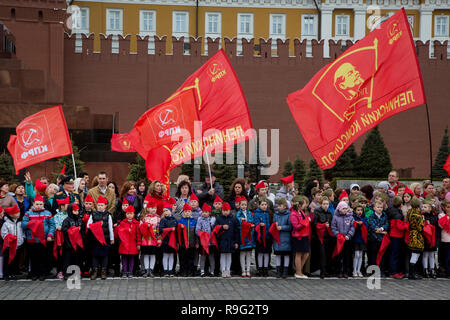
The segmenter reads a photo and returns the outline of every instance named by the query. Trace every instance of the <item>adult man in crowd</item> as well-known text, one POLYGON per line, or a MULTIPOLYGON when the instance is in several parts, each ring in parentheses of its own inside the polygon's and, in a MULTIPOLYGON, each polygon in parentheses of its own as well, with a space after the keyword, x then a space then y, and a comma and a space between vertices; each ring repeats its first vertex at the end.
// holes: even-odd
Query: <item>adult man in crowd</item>
POLYGON ((450 192, 450 178, 444 178, 442 182, 442 187, 445 189, 446 193, 450 192))
POLYGON ((222 199, 224 199, 224 191, 223 186, 222 186, 217 182, 216 181, 215 173, 211 171, 211 180, 209 175, 208 173, 205 177, 205 183, 199 187, 196 191, 197 197, 199 198, 200 204, 200 208, 205 202, 212 207, 213 203, 213 199, 214 200, 216 196, 218 196, 222 199), (211 186, 211 181, 212 183, 212 189, 211 186))
POLYGON ((389 172, 388 176, 389 190, 392 190, 399 185, 399 175, 397 171, 393 170, 390 172, 389 172))
POLYGON ((55 200, 60 200, 65 199, 68 195, 69 199, 69 203, 74 203, 76 198, 77 199, 79 204, 80 200, 80 199, 78 194, 73 194, 74 188, 74 180, 72 176, 66 176, 61 179, 62 190, 55 194, 55 197, 52 206, 52 212, 56 212, 57 207, 58 209, 57 201, 55 200))
POLYGON ((92 196, 94 199, 95 206, 97 204, 97 200, 100 195, 104 197, 108 200, 107 211, 111 213, 113 213, 115 209, 115 192, 107 187, 108 181, 107 173, 103 171, 102 171, 98 173, 97 177, 98 181, 98 185, 90 189, 89 188, 88 194, 92 196))

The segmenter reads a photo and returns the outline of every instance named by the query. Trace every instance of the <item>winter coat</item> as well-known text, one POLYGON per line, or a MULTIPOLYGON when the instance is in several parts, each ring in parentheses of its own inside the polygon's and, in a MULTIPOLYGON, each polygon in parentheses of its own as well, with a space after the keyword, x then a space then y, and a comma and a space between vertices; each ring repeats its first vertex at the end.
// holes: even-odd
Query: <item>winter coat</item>
MULTIPOLYGON (((269 216, 268 211, 262 211, 260 208, 256 209, 254 213, 253 222, 255 225, 255 227, 261 223, 265 223, 265 238, 267 239, 271 238, 271 235, 269 231, 270 225, 269 216)), ((254 232, 255 240, 256 244, 257 232, 254 232)))
POLYGON ((423 234, 424 220, 419 208, 413 208, 408 211, 407 217, 409 224, 409 237, 408 248, 414 252, 422 252, 424 249, 424 244, 425 242, 423 234))
POLYGON ((348 212, 347 214, 341 214, 340 212, 336 212, 333 216, 331 226, 332 233, 333 233, 336 238, 340 232, 342 234, 350 239, 354 236, 355 230, 353 222, 354 222, 353 216, 352 213, 348 212))
MULTIPOLYGON (((159 232, 162 236, 164 230, 162 229, 175 227, 176 228, 178 223, 176 219, 173 215, 170 216, 161 218, 159 226, 159 232)), ((169 240, 171 235, 167 233, 167 235, 163 240, 162 238, 162 243, 161 248, 162 246, 163 250, 169 248, 169 240)), ((176 229, 175 231, 171 231, 176 233, 177 233, 176 229)))
MULTIPOLYGON (((269 217, 272 222, 273 219, 273 215, 275 211, 274 204, 275 199, 275 195, 271 194, 269 195, 273 196, 271 198, 267 197, 266 198, 268 202, 268 205, 269 217), (272 198, 273 200, 273 201, 271 200, 272 198)), ((248 206, 248 210, 253 211, 257 209, 258 209, 258 200, 259 202, 258 196, 256 196, 251 200, 249 201, 248 206)))
POLYGON ((55 222, 55 228, 59 228, 62 227, 63 221, 68 217, 68 213, 57 210, 57 214, 53 217, 55 222))
POLYGON ((54 238, 56 229, 54 220, 51 214, 48 210, 36 211, 33 208, 27 212, 24 216, 22 222, 22 228, 24 229, 27 242, 32 243, 39 243, 39 240, 31 236, 31 230, 27 226, 29 221, 38 220, 43 220, 44 226, 44 236, 45 240, 48 237, 54 238))
MULTIPOLYGON (((241 210, 237 211, 236 218, 239 224, 239 228, 238 233, 240 239, 240 227, 242 223, 242 219, 245 218, 247 222, 254 224, 254 217, 252 213, 247 209, 245 213, 241 210)), ((255 247, 254 234, 254 229, 251 229, 251 240, 248 240, 247 236, 243 239, 245 244, 243 246, 242 241, 238 243, 240 243, 240 249, 251 249, 255 247)))
MULTIPOLYGON (((111 214, 107 211, 104 212, 94 211, 89 218, 89 220, 87 224, 87 228, 89 228, 90 224, 102 221, 102 228, 104 235, 105 240, 108 244, 108 240, 113 241, 114 240, 114 236, 112 219, 111 214)), ((92 233, 92 238, 96 241, 98 242, 94 235, 92 233)))
POLYGON ((406 230, 406 224, 403 223, 404 219, 403 213, 401 209, 400 208, 390 207, 392 208, 388 208, 386 213, 388 218, 390 227, 389 234, 390 237, 399 238, 404 238, 404 234, 406 230))
POLYGON ((280 245, 274 239, 273 246, 274 251, 291 251, 291 237, 292 225, 290 219, 290 210, 286 209, 286 210, 276 212, 274 215, 274 219, 273 223, 277 222, 282 229, 280 231, 280 245))
MULTIPOLYGON (((80 227, 80 231, 83 240, 85 237, 85 230, 82 226, 82 215, 80 212, 78 215, 72 214, 74 213, 69 210, 67 216, 67 218, 63 221, 61 229, 63 233, 64 238, 64 242, 63 245, 65 249, 69 249, 69 250, 73 249, 69 236, 68 231, 71 227, 80 227)), ((77 251, 81 248, 77 247, 77 251)))
POLYGON ((368 231, 368 241, 376 241, 381 242, 384 236, 384 234, 374 232, 378 228, 383 228, 383 231, 389 231, 389 222, 386 213, 382 212, 381 216, 379 219, 376 213, 373 213, 368 219, 367 217, 368 231))
POLYGON ((157 246, 158 244, 158 240, 161 240, 161 235, 159 232, 159 227, 161 219, 157 214, 152 215, 148 214, 141 220, 140 224, 150 224, 153 230, 154 236, 155 234, 156 241, 152 239, 148 239, 143 236, 142 237, 142 246, 157 246))
MULTIPOLYGON (((197 220, 196 229, 196 235, 200 238, 199 231, 207 232, 210 235, 214 227, 216 221, 216 217, 215 216, 211 216, 206 218, 202 216, 197 220)), ((209 244, 211 245, 212 244, 211 239, 210 240, 209 244)))
POLYGON ((17 201, 17 197, 15 195, 14 197, 13 197, 15 200, 16 201, 21 213, 19 219, 20 220, 22 219, 26 211, 27 212, 29 210, 32 204, 30 199, 28 196, 24 196, 23 198, 23 202, 21 202, 17 201))
POLYGON ((195 193, 199 199, 199 207, 203 207, 202 206, 205 202, 212 207, 213 206, 213 202, 216 196, 218 196, 222 199, 224 199, 224 189, 222 185, 221 185, 217 182, 213 183, 213 188, 215 192, 211 196, 208 192, 211 188, 211 186, 206 184, 206 183, 202 184, 195 192, 195 193), (200 192, 202 193, 197 193, 198 190, 202 191, 200 192))
POLYGON ((13 234, 11 235, 17 236, 17 247, 21 246, 24 243, 25 239, 25 235, 22 228, 21 221, 18 219, 14 220, 10 217, 7 215, 5 215, 3 224, 1 227, 1 236, 3 240, 8 234, 13 234))
POLYGON ((136 255, 140 253, 137 247, 141 245, 141 234, 139 228, 139 222, 134 219, 130 220, 124 218, 117 227, 119 231, 124 229, 129 232, 124 232, 128 237, 128 243, 120 239, 119 254, 128 255, 136 255))
POLYGON ((182 229, 181 231, 180 248, 184 249, 189 248, 194 248, 196 244, 198 244, 199 243, 198 238, 196 235, 196 228, 197 220, 192 217, 188 218, 186 217, 182 217, 179 221, 178 223, 184 225, 187 232, 188 242, 188 247, 184 240, 184 232, 186 232, 182 229))
MULTIPOLYGON (((330 211, 326 211, 321 207, 320 206, 314 210, 314 218, 312 224, 313 222, 314 229, 318 223, 328 223, 331 228, 331 224, 333 217, 333 216, 330 211)), ((323 235, 323 239, 327 241, 330 237, 330 236, 328 232, 324 232, 323 235)), ((314 237, 317 235, 317 231, 315 229, 313 233, 314 237)))
MULTIPOLYGON (((293 188, 291 190, 287 191, 285 185, 283 185, 277 192, 275 196, 275 203, 278 203, 278 200, 282 198, 286 199, 288 205, 288 209, 290 209, 293 196, 293 192, 296 190, 293 188)), ((278 211, 277 209, 276 211, 278 211)))
POLYGON ((202 212, 203 211, 199 208, 198 208, 194 210, 192 210, 192 218, 193 218, 197 221, 200 216, 201 218, 202 212))
MULTIPOLYGON (((357 224, 355 228, 355 232, 353 237, 352 239, 353 243, 365 243, 363 238, 362 235, 362 230, 361 232, 362 225, 357 224)), ((359 215, 355 214, 353 216, 355 222, 360 221, 362 221, 366 228, 368 227, 367 219, 366 218, 362 216, 357 216, 359 215)))
POLYGON ((90 195, 94 198, 95 204, 97 204, 97 200, 101 194, 103 196, 102 197, 106 198, 108 202, 107 206, 106 211, 110 212, 114 212, 116 204, 116 196, 114 191, 106 187, 106 191, 104 195, 100 190, 99 186, 96 186, 90 189, 89 190, 88 195, 90 195))
POLYGON ((308 216, 301 212, 299 212, 291 208, 290 213, 290 220, 293 228, 292 229, 292 237, 297 239, 301 239, 303 237, 312 235, 311 234, 311 223, 308 216))
POLYGON ((215 226, 220 225, 225 225, 225 224, 229 226, 228 230, 220 229, 224 232, 220 236, 216 237, 219 248, 220 253, 233 253, 235 250, 235 244, 239 244, 240 237, 239 234, 239 223, 237 219, 230 215, 227 216, 221 215, 216 220, 215 226))

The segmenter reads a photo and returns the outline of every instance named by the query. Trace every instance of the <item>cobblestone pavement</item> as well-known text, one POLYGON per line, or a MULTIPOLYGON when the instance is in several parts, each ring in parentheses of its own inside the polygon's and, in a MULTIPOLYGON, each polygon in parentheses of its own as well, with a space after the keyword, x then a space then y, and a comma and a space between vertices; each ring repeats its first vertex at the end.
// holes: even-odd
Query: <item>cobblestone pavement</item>
POLYGON ((444 279, 412 281, 408 280, 381 279, 381 288, 377 290, 371 290, 367 288, 367 279, 321 279, 317 278, 303 279, 293 279, 259 278, 243 279, 239 277, 234 277, 230 279, 214 278, 176 278, 154 278, 150 279, 136 278, 125 279, 117 278, 110 278, 103 281, 99 279, 93 281, 86 279, 81 279, 81 288, 68 290, 66 281, 53 279, 42 281, 21 280, 15 281, 0 281, 0 300, 7 300, 146 300, 239 300, 243 299, 248 300, 260 299, 265 300, 327 300, 341 299, 376 300, 406 300, 410 299, 439 300, 446 300, 450 298, 450 279, 444 279))

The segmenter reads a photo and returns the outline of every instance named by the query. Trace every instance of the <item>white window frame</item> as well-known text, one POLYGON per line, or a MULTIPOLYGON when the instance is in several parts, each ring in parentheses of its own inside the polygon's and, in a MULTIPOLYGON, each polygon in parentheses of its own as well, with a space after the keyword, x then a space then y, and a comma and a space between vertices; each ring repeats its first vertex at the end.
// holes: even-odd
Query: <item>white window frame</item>
MULTIPOLYGON (((284 14, 277 13, 275 14, 270 14, 270 21, 269 28, 270 28, 269 32, 269 36, 272 40, 271 48, 272 52, 272 56, 277 54, 277 39, 281 39, 281 40, 285 41, 286 37, 286 15, 284 14), (281 19, 281 30, 276 30, 277 31, 282 31, 279 33, 274 33, 274 28, 275 18, 277 19, 281 19)), ((277 28, 278 29, 278 25, 277 28)))
POLYGON ((335 38, 346 38, 346 39, 350 38, 350 15, 346 14, 339 14, 335 16, 335 38), (339 28, 338 29, 339 23, 339 18, 345 18, 343 17, 347 18, 347 21, 346 34, 338 34, 339 28))
POLYGON ((305 38, 306 40, 306 57, 312 57, 312 44, 311 40, 314 39, 318 40, 318 18, 317 14, 302 14, 301 17, 301 38, 302 42, 305 38), (308 33, 306 33, 305 22, 306 18, 313 18, 313 32, 311 35, 308 31, 308 33))
MULTIPOLYGON (((221 12, 206 12, 205 15, 205 26, 204 47, 204 54, 207 55, 208 53, 208 44, 207 39, 209 36, 212 40, 217 38, 221 39, 222 29, 222 16, 221 12), (217 28, 216 32, 210 32, 209 29, 209 18, 213 16, 217 16, 217 28)), ((221 40, 219 40, 219 50, 221 47, 221 40)))
POLYGON ((408 24, 409 24, 412 36, 414 37, 414 33, 415 21, 415 16, 411 15, 409 15, 407 16, 408 24))
POLYGON ((74 10, 72 13, 72 33, 80 33, 89 34, 89 16, 90 18, 89 11, 89 7, 78 7, 78 9, 74 10), (86 24, 83 28, 82 23, 82 13, 85 12, 86 14, 86 24))
POLYGON ((155 52, 155 44, 154 37, 156 34, 156 10, 140 10, 139 17, 140 36, 142 37, 149 36, 148 41, 148 54, 154 54, 155 52), (144 27, 144 14, 147 14, 145 13, 150 13, 153 15, 152 19, 152 23, 151 30, 145 30, 144 27))
POLYGON ((434 18, 434 38, 440 39, 444 38, 449 37, 449 20, 450 20, 448 15, 440 14, 442 15, 435 15, 434 18), (437 34, 438 18, 443 18, 445 21, 446 19, 446 29, 444 34, 437 34))
POLYGON ((109 34, 116 35, 122 35, 123 33, 123 9, 119 8, 107 8, 106 11, 106 34, 109 35, 109 34), (110 15, 114 12, 119 12, 119 24, 118 29, 110 29, 110 15))
POLYGON ((250 39, 254 38, 254 14, 250 12, 241 12, 243 13, 238 13, 237 22, 237 55, 242 55, 242 39, 252 40, 250 39), (244 17, 245 16, 250 16, 249 27, 249 32, 241 32, 240 28, 242 17, 244 17))
MULTIPOLYGON (((172 11, 172 36, 176 37, 178 39, 182 37, 184 37, 184 43, 190 43, 189 34, 189 12, 187 11, 172 11), (180 14, 186 15, 185 16, 185 32, 175 31, 176 27, 176 16, 180 14)), ((190 51, 190 50, 187 49, 183 51, 185 55, 189 55, 190 51)))

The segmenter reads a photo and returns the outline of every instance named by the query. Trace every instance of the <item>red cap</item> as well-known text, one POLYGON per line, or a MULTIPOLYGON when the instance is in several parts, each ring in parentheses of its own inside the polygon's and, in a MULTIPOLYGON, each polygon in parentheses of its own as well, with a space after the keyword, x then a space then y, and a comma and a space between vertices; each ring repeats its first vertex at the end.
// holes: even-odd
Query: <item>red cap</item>
POLYGON ((222 206, 222 211, 226 211, 231 210, 230 204, 228 202, 224 202, 222 206))
MULTIPOLYGON (((152 198, 148 201, 147 206, 148 207, 150 208, 157 207, 157 203, 156 203, 155 199, 152 198)), ((163 206, 166 207, 166 205, 171 207, 172 206, 168 203, 167 203, 163 206)))
MULTIPOLYGON (((173 210, 172 205, 168 204, 170 203, 166 203, 163 205, 163 209, 169 209, 171 211, 173 210)), ((154 204, 154 207, 156 207, 156 204, 154 204)))
POLYGON ((94 203, 94 201, 93 197, 89 194, 85 197, 84 201, 85 203, 89 202, 94 203))
POLYGON ((212 210, 211 206, 210 206, 206 203, 204 203, 202 207, 202 211, 211 212, 212 210))
POLYGON ((72 211, 76 211, 79 210, 79 206, 77 204, 73 204, 72 207, 72 211))
POLYGON ((235 202, 247 201, 247 199, 243 196, 238 196, 235 198, 235 202))
POLYGON ((183 211, 187 211, 188 210, 192 211, 192 207, 187 203, 185 203, 183 207, 183 211))
POLYGON ((144 199, 144 201, 150 201, 152 198, 150 194, 147 194, 144 199))
POLYGON ((256 185, 256 189, 259 189, 267 187, 265 186, 265 182, 266 181, 262 180, 256 185))
POLYGON ((39 194, 37 194, 34 199, 34 202, 39 201, 43 202, 44 201, 43 197, 39 194))
POLYGON ((134 213, 135 211, 134 207, 131 205, 130 205, 126 208, 125 212, 127 213, 132 212, 134 213))
POLYGON ((129 205, 129 202, 125 199, 127 198, 123 198, 122 205, 127 204, 129 205))
POLYGON ((176 204, 176 200, 172 197, 169 197, 167 201, 168 203, 172 205, 176 204))
MULTIPOLYGON (((4 209, 5 213, 11 215, 15 214, 20 212, 20 210, 18 206, 16 204, 15 206, 9 207, 4 209)), ((0 207, 1 210, 0 211, 1 213, 2 208, 0 207)))
POLYGON ((193 200, 199 201, 198 197, 193 193, 192 193, 189 199, 190 201, 193 200))
POLYGON ((69 202, 69 198, 67 195, 66 198, 62 199, 56 199, 56 201, 58 205, 69 204, 70 200, 69 202))
POLYGON ((413 197, 414 194, 412 190, 407 186, 405 188, 405 192, 403 193, 408 193, 412 195, 413 197))
POLYGON ((100 195, 97 200, 97 203, 101 203, 106 204, 108 203, 107 199, 100 195))
POLYGON ((348 197, 348 195, 346 191, 347 190, 343 190, 339 197, 339 201, 340 200, 345 197, 349 198, 348 197))
POLYGON ((47 187, 47 185, 43 183, 38 179, 37 178, 35 186, 37 191, 41 192, 45 192, 45 191, 47 187))
POLYGON ((216 197, 213 202, 216 203, 223 203, 223 201, 220 197, 216 195, 216 197))
POLYGON ((279 180, 285 184, 288 184, 293 182, 294 178, 294 174, 291 175, 287 177, 282 178, 279 180))

